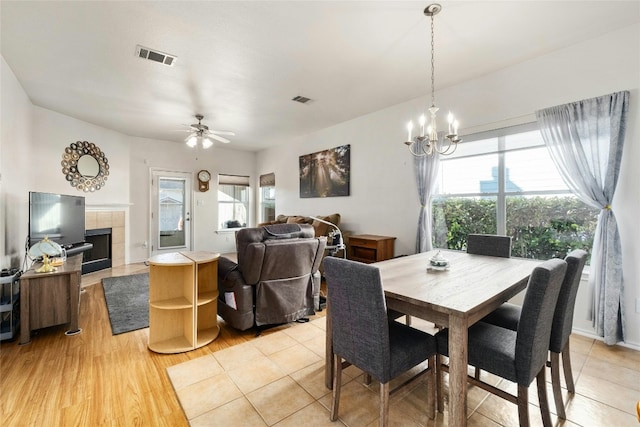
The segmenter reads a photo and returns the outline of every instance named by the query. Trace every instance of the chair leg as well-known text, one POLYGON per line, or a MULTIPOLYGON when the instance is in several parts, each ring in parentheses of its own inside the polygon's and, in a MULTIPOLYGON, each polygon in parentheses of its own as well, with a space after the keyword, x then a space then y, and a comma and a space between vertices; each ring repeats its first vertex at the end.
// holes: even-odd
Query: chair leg
POLYGON ((409 315, 405 315, 405 322, 407 326, 411 326, 411 316, 409 315))
POLYGON ((568 339, 561 353, 562 357, 562 362, 565 378, 567 389, 570 393, 575 393, 575 387, 572 372, 571 362, 570 355, 570 346, 568 339))
POLYGON ((443 361, 442 357, 444 356, 437 354, 436 359, 436 387, 437 405, 437 409, 441 414, 444 410, 443 379, 444 372, 441 366, 443 361))
POLYGON ((428 359, 429 369, 427 381, 428 405, 428 410, 427 414, 430 419, 435 419, 436 411, 436 375, 437 369, 436 358, 435 354, 428 359))
POLYGON ((338 416, 340 395, 341 384, 342 368, 342 358, 338 355, 334 353, 333 374, 333 381, 332 400, 331 405, 330 420, 333 421, 337 420, 338 416))
POLYGON ((543 366, 536 378, 538 394, 538 396, 543 424, 544 427, 551 427, 552 425, 546 389, 546 368, 543 366))
POLYGON ((389 422, 389 382, 383 383, 380 384, 380 418, 379 423, 380 427, 387 427, 389 422))
POLYGON ((566 419, 566 417, 562 395, 562 391, 560 381, 560 374, 559 370, 560 356, 559 354, 554 352, 550 352, 551 364, 551 373, 552 383, 554 398, 556 409, 557 414, 560 419, 566 419))
POLYGON ((519 427, 529 427, 528 402, 528 387, 522 386, 518 384, 517 399, 519 422, 519 427))
POLYGON ((363 384, 368 386, 369 385, 371 384, 371 375, 365 372, 364 375, 363 384))
POLYGON ((476 380, 480 380, 480 369, 477 367, 475 367, 474 370, 475 370, 474 373, 474 377, 476 380))

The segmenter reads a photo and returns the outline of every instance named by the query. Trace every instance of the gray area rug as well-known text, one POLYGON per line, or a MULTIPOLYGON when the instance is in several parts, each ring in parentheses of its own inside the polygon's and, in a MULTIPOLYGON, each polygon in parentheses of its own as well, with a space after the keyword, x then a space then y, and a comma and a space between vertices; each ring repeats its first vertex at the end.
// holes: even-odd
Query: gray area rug
POLYGON ((149 323, 149 273, 143 273, 134 275, 106 278, 102 279, 104 293, 113 335, 116 335, 148 327, 149 323))

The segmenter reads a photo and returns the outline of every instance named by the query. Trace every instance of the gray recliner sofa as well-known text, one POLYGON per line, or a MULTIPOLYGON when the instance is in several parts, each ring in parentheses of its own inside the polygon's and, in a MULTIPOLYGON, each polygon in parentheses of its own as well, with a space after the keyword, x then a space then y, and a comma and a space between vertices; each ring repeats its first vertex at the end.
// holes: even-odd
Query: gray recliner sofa
POLYGON ((320 275, 318 271, 326 244, 326 237, 315 237, 314 228, 308 224, 275 224, 262 227, 241 229, 236 234, 237 264, 224 257, 219 258, 218 271, 218 286, 219 290, 218 313, 230 326, 240 330, 245 330, 252 327, 288 323, 313 314, 319 307, 320 275))

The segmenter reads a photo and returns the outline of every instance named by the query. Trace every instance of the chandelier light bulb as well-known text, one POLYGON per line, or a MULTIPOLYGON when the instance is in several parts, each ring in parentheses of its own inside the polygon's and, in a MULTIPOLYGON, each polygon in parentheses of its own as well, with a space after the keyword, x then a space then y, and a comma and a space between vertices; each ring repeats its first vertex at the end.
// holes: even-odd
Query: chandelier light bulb
POLYGON ((188 138, 186 142, 188 146, 193 148, 194 147, 197 145, 197 138, 194 136, 192 136, 188 138))
POLYGON ((409 122, 407 125, 408 134, 408 138, 407 141, 411 141, 412 137, 413 123, 414 122, 410 121, 409 122))
POLYGON ((419 120, 420 126, 420 132, 421 130, 420 136, 423 137, 424 137, 425 133, 425 129, 426 119, 425 114, 421 115, 419 120))
POLYGON ((204 138, 202 141, 202 145, 204 149, 210 148, 213 144, 213 142, 208 138, 204 138))

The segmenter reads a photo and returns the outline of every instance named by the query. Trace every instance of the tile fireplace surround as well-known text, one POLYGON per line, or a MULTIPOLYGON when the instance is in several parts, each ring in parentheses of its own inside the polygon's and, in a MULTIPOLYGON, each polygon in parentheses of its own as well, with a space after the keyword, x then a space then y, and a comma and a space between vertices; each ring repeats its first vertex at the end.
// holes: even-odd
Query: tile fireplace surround
POLYGON ((111 242, 112 246, 112 267, 122 266, 125 262, 125 211, 85 211, 85 229, 89 230, 105 228, 112 228, 111 242))

